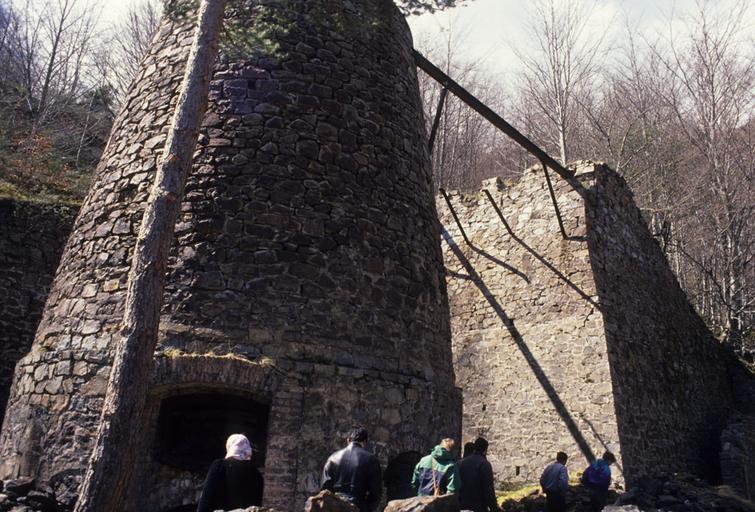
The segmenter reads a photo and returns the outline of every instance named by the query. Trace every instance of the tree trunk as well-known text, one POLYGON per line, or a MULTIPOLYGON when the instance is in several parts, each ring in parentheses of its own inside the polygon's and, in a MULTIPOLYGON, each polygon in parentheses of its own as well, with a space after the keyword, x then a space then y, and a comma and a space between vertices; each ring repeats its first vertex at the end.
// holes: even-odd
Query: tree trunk
POLYGON ((162 301, 166 264, 177 217, 201 122, 207 105, 209 81, 217 52, 218 41, 226 0, 202 0, 198 13, 197 25, 182 84, 180 94, 161 160, 147 204, 134 250, 127 291, 122 330, 116 348, 96 440, 75 510, 79 512, 108 512, 122 509, 135 459, 134 439, 142 424, 142 416, 151 375, 162 301))

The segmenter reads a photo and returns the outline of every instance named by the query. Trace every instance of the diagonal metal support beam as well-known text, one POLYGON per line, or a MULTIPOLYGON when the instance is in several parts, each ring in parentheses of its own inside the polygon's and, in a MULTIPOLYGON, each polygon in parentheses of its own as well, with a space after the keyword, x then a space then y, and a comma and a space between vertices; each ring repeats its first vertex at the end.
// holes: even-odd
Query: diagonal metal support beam
POLYGON ((443 196, 448 207, 461 233, 464 240, 467 245, 472 246, 463 227, 451 202, 450 198, 444 188, 439 188, 440 191, 443 196))
POLYGON ((563 178, 576 190, 580 191, 584 188, 575 177, 573 171, 568 170, 541 149, 468 91, 456 82, 416 50, 413 50, 416 65, 435 80, 441 84, 457 97, 517 143, 563 178))
POLYGON ((507 221, 500 208, 488 190, 483 190, 494 210, 501 221, 510 237, 516 242, 525 250, 533 256, 558 277, 563 282, 581 296, 585 300, 591 304, 600 311, 601 307, 600 304, 587 294, 559 270, 550 262, 535 250, 528 245, 525 241, 516 235, 507 221))

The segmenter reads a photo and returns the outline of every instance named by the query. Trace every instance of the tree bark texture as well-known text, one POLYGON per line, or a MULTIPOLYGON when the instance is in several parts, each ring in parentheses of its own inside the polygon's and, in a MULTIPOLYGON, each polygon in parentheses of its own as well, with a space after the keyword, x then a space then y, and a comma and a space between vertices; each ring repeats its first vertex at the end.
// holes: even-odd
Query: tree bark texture
POLYGON ((217 53, 218 37, 222 24, 226 0, 202 0, 198 11, 197 26, 181 87, 180 94, 164 150, 146 206, 134 250, 128 283, 122 330, 115 350, 114 359, 94 447, 75 508, 75 512, 110 512, 122 509, 135 459, 134 442, 141 427, 144 406, 151 376, 162 302, 167 259, 174 232, 175 224, 198 136, 199 128, 207 106, 209 82, 217 53))

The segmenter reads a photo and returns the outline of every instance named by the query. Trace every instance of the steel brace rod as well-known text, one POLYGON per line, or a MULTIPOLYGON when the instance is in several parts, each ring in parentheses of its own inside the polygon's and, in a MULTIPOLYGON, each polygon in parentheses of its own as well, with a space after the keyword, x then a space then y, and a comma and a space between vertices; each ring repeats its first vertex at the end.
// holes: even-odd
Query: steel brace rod
POLYGON ((470 241, 467 236, 465 231, 451 202, 450 198, 445 189, 441 188, 440 187, 440 191, 443 196, 448 207, 461 233, 464 240, 467 245, 472 246, 470 241))
POLYGON ((435 140, 440 122, 441 117, 444 107, 448 89, 444 86, 441 91, 441 92, 434 119, 429 138, 428 148, 431 155, 433 150, 435 140))
POLYGON ((564 240, 568 240, 569 238, 566 232, 557 200, 548 170, 548 169, 544 162, 541 162, 544 172, 549 192, 555 211, 560 231, 564 240))

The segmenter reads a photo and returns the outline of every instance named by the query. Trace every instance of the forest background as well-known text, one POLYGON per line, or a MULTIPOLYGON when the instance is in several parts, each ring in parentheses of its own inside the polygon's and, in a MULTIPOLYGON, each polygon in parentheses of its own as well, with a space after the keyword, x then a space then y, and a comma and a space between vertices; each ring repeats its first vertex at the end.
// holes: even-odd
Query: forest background
MULTIPOLYGON (((426 8, 450 0, 401 0, 405 10, 426 12, 409 18, 417 49, 558 160, 567 163, 582 159, 604 161, 626 178, 649 226, 692 303, 721 342, 751 359, 755 350, 755 226, 755 3, 745 0, 620 1, 616 0, 470 0, 438 13, 426 8)), ((159 0, 0 0, 0 196, 37 201, 79 203, 85 194, 121 101, 160 20, 159 0)), ((475 190, 482 180, 496 175, 514 183, 533 158, 452 95, 447 96, 433 152, 435 186, 450 189, 475 190)), ((441 91, 438 83, 418 72, 428 125, 433 121, 441 91)))

